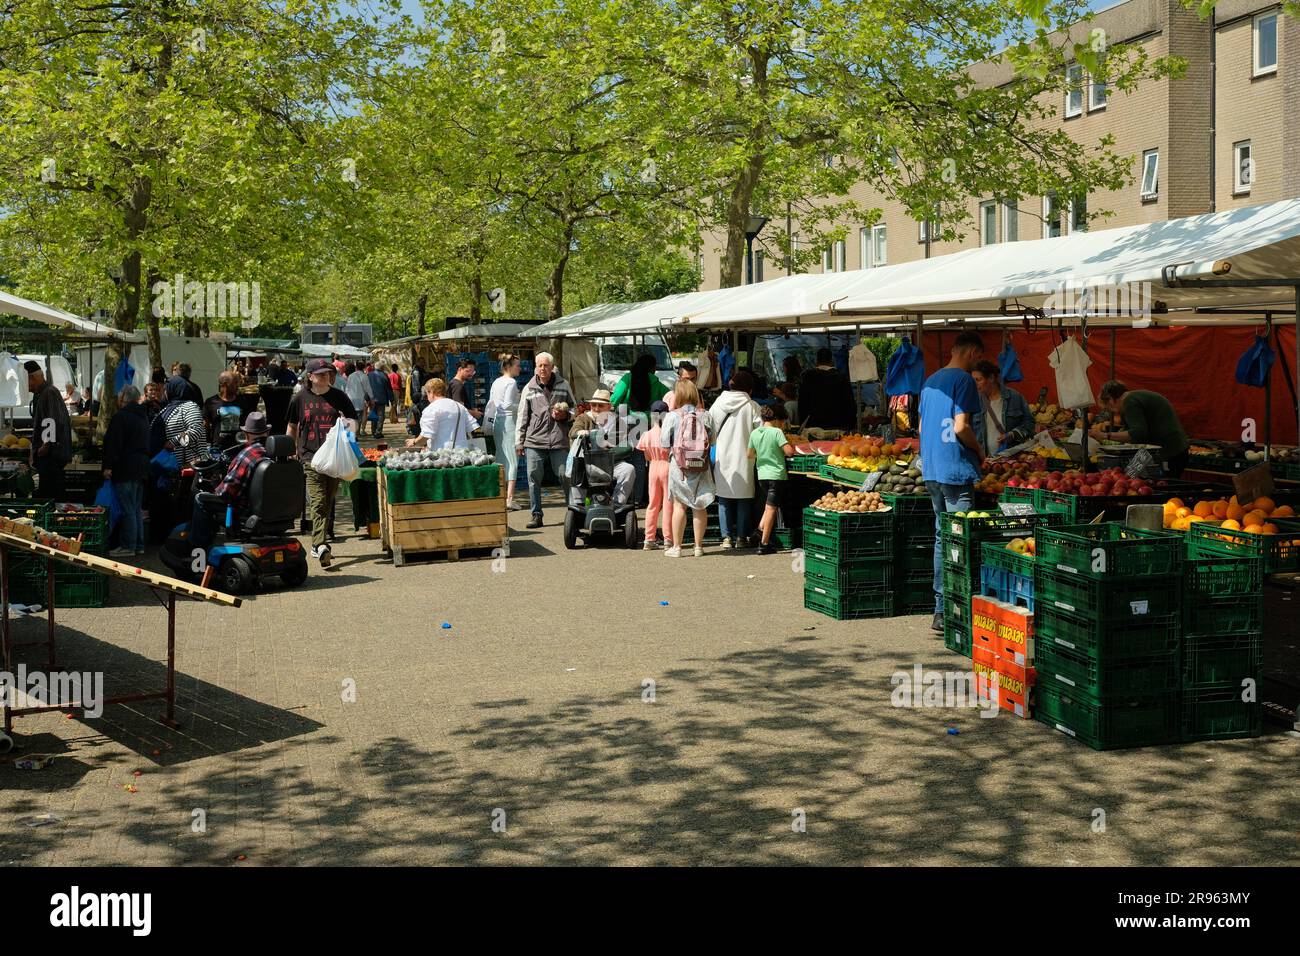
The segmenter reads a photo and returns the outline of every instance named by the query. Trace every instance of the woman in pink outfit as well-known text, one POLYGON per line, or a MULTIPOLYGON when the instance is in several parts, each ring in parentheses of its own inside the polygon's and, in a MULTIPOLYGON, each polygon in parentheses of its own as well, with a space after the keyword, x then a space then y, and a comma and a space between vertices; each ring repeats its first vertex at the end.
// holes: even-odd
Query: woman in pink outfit
POLYGON ((641 436, 637 447, 645 456, 649 464, 648 479, 649 500, 645 520, 646 533, 643 550, 651 550, 655 548, 656 531, 661 510, 663 514, 663 529, 666 549, 672 547, 672 523, 674 503, 668 491, 669 461, 670 449, 660 447, 660 421, 669 408, 664 401, 656 401, 651 406, 652 428, 641 436))

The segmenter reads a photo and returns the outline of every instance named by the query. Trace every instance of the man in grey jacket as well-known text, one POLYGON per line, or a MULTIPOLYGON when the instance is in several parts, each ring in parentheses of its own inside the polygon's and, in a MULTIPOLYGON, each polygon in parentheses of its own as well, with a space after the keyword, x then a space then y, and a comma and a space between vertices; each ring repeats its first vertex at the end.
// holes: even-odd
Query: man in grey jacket
POLYGON ((516 453, 525 455, 532 518, 527 528, 542 527, 541 483, 547 460, 556 476, 563 476, 569 443, 567 423, 573 415, 575 399, 567 383, 557 372, 551 354, 543 352, 534 356, 535 374, 522 389, 516 426, 516 453))

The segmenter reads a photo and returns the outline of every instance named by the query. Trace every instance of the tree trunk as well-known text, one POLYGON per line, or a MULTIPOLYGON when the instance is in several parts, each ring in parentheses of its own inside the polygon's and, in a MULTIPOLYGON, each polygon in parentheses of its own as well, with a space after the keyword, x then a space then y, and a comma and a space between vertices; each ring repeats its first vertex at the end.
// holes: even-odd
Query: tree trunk
POLYGON ((426 333, 426 311, 428 298, 428 294, 422 294, 417 301, 417 336, 424 336, 426 333))
MULTIPOLYGON (((121 277, 118 288, 113 319, 113 326, 122 332, 134 332, 141 305, 142 267, 141 253, 137 250, 126 254, 121 261, 121 277)), ((120 340, 113 340, 105 350, 103 389, 100 398, 100 411, 96 424, 96 437, 101 442, 116 408, 116 392, 114 381, 117 366, 125 356, 126 348, 120 340)), ((133 183, 124 213, 128 237, 132 240, 139 238, 147 223, 147 212, 151 198, 152 182, 147 176, 133 183)))
POLYGON ((750 205, 764 165, 764 156, 760 153, 752 153, 734 184, 727 204, 727 240, 720 281, 722 289, 742 285, 744 279, 743 270, 746 245, 746 230, 751 209, 750 205))
POLYGON ((481 305, 483 295, 481 270, 477 266, 470 280, 470 298, 469 319, 471 326, 481 323, 482 310, 481 305))
MULTIPOLYGON (((145 326, 148 346, 148 355, 150 376, 153 369, 162 367, 161 345, 159 317, 155 312, 150 301, 150 307, 142 310, 142 315, 145 326)), ((160 279, 157 269, 150 268, 147 289, 151 290, 160 279)))
POLYGON ((548 321, 563 317, 563 301, 564 279, 568 261, 571 254, 574 226, 573 222, 565 222, 557 258, 551 270, 547 288, 548 310, 548 321))

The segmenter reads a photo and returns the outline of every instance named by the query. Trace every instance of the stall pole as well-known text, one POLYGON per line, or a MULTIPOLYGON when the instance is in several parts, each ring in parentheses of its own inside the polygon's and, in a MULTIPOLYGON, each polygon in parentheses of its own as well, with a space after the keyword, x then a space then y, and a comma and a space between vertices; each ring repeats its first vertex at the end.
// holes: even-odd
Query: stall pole
MULTIPOLYGON (((1293 287, 1294 314, 1296 318, 1294 347, 1295 351, 1295 361, 1296 381, 1300 383, 1300 283, 1296 283, 1293 287)), ((1298 428, 1300 428, 1300 400, 1296 406, 1298 428)))
MULTIPOLYGON (((1272 457, 1271 410, 1271 367, 1264 382, 1265 402, 1265 461, 1270 461, 1272 457)), ((1267 313, 1265 319, 1265 343, 1272 332, 1272 313, 1267 313)))
POLYGON ((47 651, 48 669, 51 673, 55 668, 56 651, 55 646, 55 637, 56 627, 54 615, 55 611, 55 565, 52 559, 46 558, 47 618, 47 651))
POLYGON ((168 619, 167 650, 168 661, 167 665, 166 710, 161 722, 174 728, 180 726, 174 717, 175 691, 175 641, 176 599, 174 593, 169 592, 167 605, 168 619))
POLYGON ((1116 378, 1116 345, 1117 331, 1113 326, 1111 330, 1110 353, 1110 379, 1113 380, 1116 378))

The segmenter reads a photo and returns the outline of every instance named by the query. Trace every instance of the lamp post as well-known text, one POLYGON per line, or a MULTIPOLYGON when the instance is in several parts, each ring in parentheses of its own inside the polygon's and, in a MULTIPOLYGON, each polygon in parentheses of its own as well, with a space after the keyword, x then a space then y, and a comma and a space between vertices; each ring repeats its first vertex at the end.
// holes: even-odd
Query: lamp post
POLYGON ((768 222, 768 218, 751 214, 747 220, 745 236, 746 236, 746 271, 745 284, 751 284, 753 280, 753 255, 752 244, 754 239, 762 230, 768 222))

